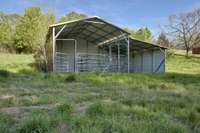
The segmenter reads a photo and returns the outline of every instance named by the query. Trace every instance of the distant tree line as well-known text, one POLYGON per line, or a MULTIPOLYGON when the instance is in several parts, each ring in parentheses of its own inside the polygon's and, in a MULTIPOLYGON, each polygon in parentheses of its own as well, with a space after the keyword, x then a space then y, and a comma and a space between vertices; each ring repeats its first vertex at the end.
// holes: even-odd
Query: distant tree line
POLYGON ((189 52, 193 47, 198 46, 200 46, 200 8, 196 8, 188 12, 177 14, 169 16, 169 21, 167 27, 168 34, 169 34, 174 43, 174 46, 180 48, 182 48, 186 50, 186 55, 187 57, 189 52))
MULTIPOLYGON (((54 14, 51 12, 45 13, 38 7, 37 7, 26 8, 23 16, 16 14, 8 14, 1 12, 0 15, 0 50, 3 51, 9 52, 24 53, 33 53, 44 47, 45 40, 46 34, 47 34, 49 25, 54 23, 74 20, 86 18, 89 17, 86 15, 81 13, 71 12, 62 17, 58 20, 56 22, 54 14)), ((152 40, 152 35, 151 31, 147 28, 141 28, 137 31, 132 30, 128 28, 124 28, 129 32, 130 32, 132 37, 141 40, 151 42, 152 40)))
POLYGON ((77 12, 72 12, 62 17, 57 21, 56 22, 54 14, 50 12, 46 13, 43 12, 40 8, 36 7, 26 8, 23 16, 16 14, 6 14, 2 12, 0 12, 0 51, 6 52, 27 53, 32 53, 36 52, 44 46, 46 34, 47 34, 49 25, 50 25, 57 22, 61 22, 68 21, 76 19, 86 18, 87 16, 83 14, 75 13, 77 12))
POLYGON ((142 28, 141 28, 136 31, 134 31, 134 30, 129 28, 125 28, 126 31, 130 33, 132 38, 137 39, 142 41, 151 42, 153 41, 152 34, 150 30, 146 27, 142 28))
MULTIPOLYGON (((58 20, 56 20, 54 14, 51 12, 44 13, 40 8, 36 7, 26 8, 23 15, 13 14, 7 14, 0 11, 0 51, 12 52, 21 53, 34 53, 40 51, 44 48, 45 39, 48 29, 49 25, 54 23, 86 18, 89 16, 81 13, 71 12, 62 17, 58 20)), ((131 35, 131 37, 140 40, 148 42, 153 42, 153 43, 167 47, 176 47, 185 49, 188 56, 189 49, 190 51, 192 47, 199 45, 200 41, 200 8, 195 9, 189 12, 169 16, 169 22, 166 28, 166 32, 161 32, 157 39, 153 38, 152 33, 147 27, 143 27, 138 29, 139 30, 134 30, 129 28, 125 28, 131 35)))

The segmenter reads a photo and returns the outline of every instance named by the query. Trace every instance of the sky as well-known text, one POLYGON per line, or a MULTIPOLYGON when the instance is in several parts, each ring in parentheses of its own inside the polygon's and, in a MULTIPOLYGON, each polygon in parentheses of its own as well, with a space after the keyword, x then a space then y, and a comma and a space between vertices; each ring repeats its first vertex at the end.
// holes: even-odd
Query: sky
POLYGON ((121 27, 128 27, 135 30, 142 27, 148 27, 153 33, 153 37, 157 36, 161 30, 160 26, 161 28, 165 24, 168 16, 174 14, 185 12, 192 10, 193 8, 200 7, 200 0, 0 0, 0 11, 7 13, 16 13, 23 14, 25 8, 36 6, 41 7, 45 12, 50 10, 54 12, 57 19, 72 11, 76 11, 77 12, 86 14, 89 16, 98 16, 104 18, 104 19, 121 27))

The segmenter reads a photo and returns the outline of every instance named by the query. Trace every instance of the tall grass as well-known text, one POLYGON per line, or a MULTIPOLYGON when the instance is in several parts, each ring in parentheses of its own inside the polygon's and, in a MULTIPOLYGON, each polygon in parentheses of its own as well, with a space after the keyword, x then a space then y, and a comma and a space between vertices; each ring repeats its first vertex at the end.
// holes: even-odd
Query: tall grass
POLYGON ((70 132, 78 133, 108 132, 163 132, 200 132, 200 107, 199 103, 200 99, 200 81, 199 57, 191 57, 188 59, 181 55, 173 55, 167 59, 167 71, 165 74, 135 73, 130 74, 122 73, 103 74, 95 73, 83 73, 74 75, 69 73, 43 73, 36 70, 31 66, 33 62, 31 55, 9 55, 11 59, 7 62, 6 55, 0 55, 0 59, 5 61, 0 62, 0 68, 4 76, 0 76, 0 109, 9 107, 34 106, 49 106, 53 105, 56 107, 45 110, 40 108, 35 112, 23 111, 19 113, 24 117, 13 116, 19 120, 15 121, 8 115, 0 115, 0 132, 58 132, 62 125, 70 132))

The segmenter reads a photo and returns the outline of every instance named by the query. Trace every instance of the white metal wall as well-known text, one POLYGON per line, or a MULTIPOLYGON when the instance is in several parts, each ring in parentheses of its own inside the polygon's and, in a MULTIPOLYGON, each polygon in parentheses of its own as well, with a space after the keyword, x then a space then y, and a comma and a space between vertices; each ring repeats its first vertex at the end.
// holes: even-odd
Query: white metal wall
POLYGON ((165 72, 165 50, 157 50, 153 52, 153 71, 156 72, 165 72))
MULTIPOLYGON (((69 72, 73 72, 75 71, 74 66, 75 61, 74 54, 74 41, 58 40, 56 42, 56 52, 60 52, 67 55, 68 57, 69 68, 69 72)), ((89 43, 85 40, 77 38, 76 41, 77 39, 77 53, 98 53, 98 49, 94 44, 90 43, 89 43)), ((61 66, 60 62, 59 65, 57 62, 57 66, 61 66)))
POLYGON ((134 56, 133 62, 134 62, 133 66, 134 72, 165 72, 165 51, 163 50, 158 49, 158 50, 149 51, 139 52, 136 54, 134 56))
MULTIPOLYGON (((65 54, 65 58, 67 58, 69 72, 73 72, 74 70, 74 41, 65 41, 67 40, 63 41, 64 40, 60 41, 60 40, 56 42, 56 52, 61 52, 59 53, 65 54)), ((59 68, 57 67, 62 66, 62 59, 61 62, 58 62, 57 59, 55 63, 56 63, 55 67, 59 69, 59 68)), ((57 71, 59 71, 58 69, 57 71)))
MULTIPOLYGON (((165 54, 164 50, 156 49, 158 50, 148 51, 139 52, 136 54, 130 53, 130 72, 165 72, 165 54)), ((64 53, 68 55, 69 55, 69 72, 74 72, 74 41, 57 41, 56 44, 56 51, 64 53)), ((99 51, 98 47, 94 44, 93 44, 81 39, 77 39, 77 53, 86 53, 97 54, 100 52, 99 51)), ((127 58, 126 56, 122 56, 120 59, 120 65, 121 63, 120 71, 122 72, 126 72, 127 70, 127 58)), ((113 58, 112 63, 113 64, 117 64, 117 55, 116 53, 112 53, 113 58)), ((116 72, 117 70, 117 66, 114 70, 113 68, 114 72, 116 68, 116 72)), ((107 53, 108 55, 110 54, 108 53, 107 53)))

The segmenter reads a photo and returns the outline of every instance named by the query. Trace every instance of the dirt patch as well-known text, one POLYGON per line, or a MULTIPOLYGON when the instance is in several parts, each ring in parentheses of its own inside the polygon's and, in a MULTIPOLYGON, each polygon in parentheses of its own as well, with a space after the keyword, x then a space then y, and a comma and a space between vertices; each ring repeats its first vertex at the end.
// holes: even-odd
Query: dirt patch
POLYGON ((56 105, 55 105, 49 104, 51 105, 47 105, 33 106, 29 106, 15 107, 2 108, 1 107, 0 112, 7 113, 7 114, 15 116, 17 118, 21 118, 24 114, 25 112, 29 112, 33 110, 38 110, 36 109, 41 110, 50 110, 56 107, 56 105))

